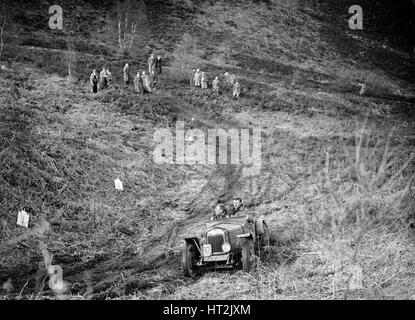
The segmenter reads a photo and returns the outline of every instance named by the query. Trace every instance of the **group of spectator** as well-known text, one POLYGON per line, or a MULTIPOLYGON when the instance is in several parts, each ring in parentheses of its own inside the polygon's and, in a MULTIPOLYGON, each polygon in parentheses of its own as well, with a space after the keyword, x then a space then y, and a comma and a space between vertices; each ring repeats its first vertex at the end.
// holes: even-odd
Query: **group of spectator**
MULTIPOLYGON (((134 89, 136 93, 142 94, 147 93, 151 93, 154 89, 157 83, 158 75, 160 75, 162 71, 162 61, 160 55, 155 58, 154 54, 151 54, 148 60, 148 75, 145 70, 138 70, 135 77, 133 79, 134 89)), ((102 71, 98 74, 95 68, 90 76, 90 89, 92 93, 96 93, 107 88, 112 78, 111 72, 104 66, 102 71)), ((123 70, 123 77, 124 85, 128 87, 130 85, 132 77, 130 72, 130 68, 129 63, 125 63, 123 70)))
MULTIPOLYGON (((198 87, 202 89, 208 89, 208 85, 209 81, 205 72, 198 69, 192 69, 192 72, 190 76, 190 87, 198 87)), ((224 72, 225 83, 232 87, 232 94, 233 98, 238 99, 240 95, 241 89, 240 83, 237 80, 235 75, 228 72, 224 72)), ((219 93, 220 89, 220 81, 218 76, 216 76, 212 82, 212 88, 215 93, 219 93)))
MULTIPOLYGON (((148 73, 144 70, 137 70, 136 76, 132 79, 129 63, 125 63, 123 70, 123 78, 124 84, 127 88, 133 79, 133 82, 135 92, 139 94, 150 93, 153 91, 156 86, 158 78, 162 71, 162 61, 160 56, 155 57, 152 53, 147 61, 148 65, 148 73)), ((90 76, 90 89, 92 93, 94 93, 107 88, 112 79, 112 75, 108 68, 105 65, 99 74, 99 76, 95 68, 90 76)), ((190 86, 194 87, 198 87, 205 90, 208 89, 209 81, 206 72, 202 71, 199 69, 193 69, 190 78, 190 86)), ((241 86, 235 75, 225 71, 223 75, 225 84, 232 89, 232 95, 234 99, 238 99, 241 92, 241 86)), ((219 94, 220 90, 220 81, 217 75, 212 82, 212 88, 215 93, 219 94)))
POLYGON ((101 72, 98 74, 96 69, 92 69, 94 70, 90 76, 90 88, 92 93, 97 93, 99 89, 100 90, 103 90, 107 88, 109 84, 109 83, 112 79, 112 75, 108 68, 104 66, 101 72))

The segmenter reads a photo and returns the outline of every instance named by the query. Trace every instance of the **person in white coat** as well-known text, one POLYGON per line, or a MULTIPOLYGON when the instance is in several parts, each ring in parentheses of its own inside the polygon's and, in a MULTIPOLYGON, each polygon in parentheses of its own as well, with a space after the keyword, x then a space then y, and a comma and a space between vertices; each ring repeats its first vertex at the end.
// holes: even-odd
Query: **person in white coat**
POLYGON ((151 93, 152 91, 152 90, 149 77, 145 72, 144 70, 141 77, 143 85, 143 89, 144 93, 151 93))
POLYGON ((130 81, 129 65, 130 64, 126 63, 123 69, 123 77, 124 83, 127 87, 128 86, 130 81))
POLYGON ((236 81, 233 87, 233 98, 238 99, 240 95, 241 87, 238 81, 236 81))
POLYGON ((207 77, 205 72, 201 72, 201 88, 203 89, 207 89, 208 87, 208 82, 207 77))
POLYGON ((194 77, 194 82, 196 87, 200 87, 201 85, 201 76, 200 69, 197 69, 195 74, 194 77))
POLYGON ((212 87, 214 92, 219 93, 219 81, 218 76, 216 76, 212 83, 212 87))

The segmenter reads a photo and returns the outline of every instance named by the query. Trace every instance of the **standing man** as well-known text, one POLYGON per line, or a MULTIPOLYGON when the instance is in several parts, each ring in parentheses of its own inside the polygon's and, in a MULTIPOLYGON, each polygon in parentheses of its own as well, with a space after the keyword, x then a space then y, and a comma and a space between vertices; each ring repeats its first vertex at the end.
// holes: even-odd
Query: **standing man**
POLYGON ((106 74, 107 82, 107 86, 109 86, 109 85, 112 80, 112 74, 108 68, 106 68, 106 74))
POLYGON ((234 85, 233 76, 233 75, 228 72, 225 72, 224 75, 226 84, 232 86, 234 85))
POLYGON ((214 92, 219 93, 219 81, 218 76, 216 76, 212 83, 212 87, 214 92))
POLYGON ((225 72, 223 75, 225 78, 225 83, 229 83, 229 72, 225 72))
POLYGON ((99 89, 102 90, 106 88, 107 88, 108 85, 107 72, 105 65, 100 73, 99 78, 100 76, 99 83, 99 89))
POLYGON ((155 66, 156 72, 157 74, 161 74, 162 70, 162 65, 161 56, 157 56, 157 58, 155 62, 155 66))
POLYGON ((123 77, 125 85, 128 86, 130 81, 129 66, 129 65, 130 64, 126 63, 123 69, 123 77))
POLYGON ((364 83, 359 83, 360 89, 359 95, 361 95, 361 96, 365 94, 366 90, 366 84, 364 83))
POLYGON ((192 69, 192 71, 190 75, 190 87, 196 86, 195 85, 195 77, 196 69, 192 69))
POLYGON ((152 88, 154 89, 157 83, 157 75, 155 70, 153 69, 151 74, 150 75, 150 83, 152 88))
POLYGON ((229 78, 230 80, 230 85, 231 85, 233 86, 236 82, 236 78, 235 74, 230 74, 229 78))
POLYGON ((233 87, 233 98, 235 99, 239 99, 241 89, 240 85, 238 81, 236 81, 233 87))
POLYGON ((140 71, 138 71, 139 80, 138 84, 139 84, 140 93, 143 94, 144 92, 144 88, 142 74, 144 73, 144 69, 140 74, 140 71))
POLYGON ((194 75, 194 82, 196 87, 200 87, 201 85, 201 76, 200 69, 197 69, 194 75))
POLYGON ((152 91, 151 87, 150 82, 149 76, 143 70, 142 75, 142 77, 141 77, 143 85, 143 92, 146 93, 151 93, 152 91))
POLYGON ((148 72, 150 75, 154 67, 154 54, 151 54, 148 60, 148 64, 149 70, 148 72))
POLYGON ((207 83, 208 82, 207 77, 205 72, 201 72, 201 78, 200 76, 201 82, 201 87, 202 89, 206 89, 208 88, 207 83))
POLYGON ((138 71, 136 76, 133 81, 134 81, 134 88, 136 93, 141 94, 143 93, 143 89, 142 80, 140 75, 140 71, 138 71))
POLYGON ((98 89, 98 85, 99 77, 97 73, 96 69, 93 69, 93 71, 91 75, 90 76, 90 88, 92 93, 97 93, 98 89))

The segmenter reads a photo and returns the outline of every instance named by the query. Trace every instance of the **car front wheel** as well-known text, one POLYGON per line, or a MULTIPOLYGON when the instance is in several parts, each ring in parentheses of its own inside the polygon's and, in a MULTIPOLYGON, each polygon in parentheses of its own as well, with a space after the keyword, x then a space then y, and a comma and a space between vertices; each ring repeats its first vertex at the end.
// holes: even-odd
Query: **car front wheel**
POLYGON ((192 243, 186 242, 183 248, 182 255, 182 266, 185 276, 191 277, 193 278, 197 277, 198 273, 198 268, 197 264, 199 255, 198 249, 196 247, 194 243, 192 243))

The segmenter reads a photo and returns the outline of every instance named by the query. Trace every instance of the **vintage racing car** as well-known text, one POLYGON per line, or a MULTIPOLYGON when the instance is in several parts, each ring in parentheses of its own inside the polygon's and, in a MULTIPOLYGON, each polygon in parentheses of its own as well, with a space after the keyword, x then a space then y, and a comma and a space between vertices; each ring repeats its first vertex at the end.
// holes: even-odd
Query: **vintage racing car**
POLYGON ((252 263, 255 258, 255 254, 259 249, 265 245, 269 245, 269 236, 266 222, 263 217, 255 218, 251 216, 235 216, 206 222, 206 230, 202 237, 191 237, 185 238, 185 243, 182 252, 182 267, 185 275, 191 277, 196 277, 202 267, 212 266, 216 268, 236 268, 241 265, 244 271, 249 272, 252 267, 252 263))

